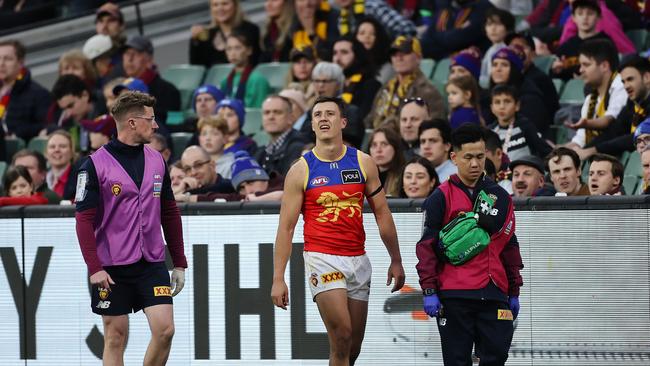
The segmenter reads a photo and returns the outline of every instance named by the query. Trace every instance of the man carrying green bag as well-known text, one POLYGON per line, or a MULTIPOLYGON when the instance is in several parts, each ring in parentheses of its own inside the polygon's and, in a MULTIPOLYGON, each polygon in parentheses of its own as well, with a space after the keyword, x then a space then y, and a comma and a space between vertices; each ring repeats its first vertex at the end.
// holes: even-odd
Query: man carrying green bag
POLYGON ((422 289, 425 313, 436 318, 441 340, 443 359, 446 366, 471 365, 474 342, 482 365, 505 365, 513 334, 513 322, 519 311, 519 289, 523 283, 519 272, 523 266, 515 233, 514 206, 507 192, 483 173, 486 155, 483 131, 480 126, 467 124, 455 129, 451 138, 452 147, 451 158, 458 169, 458 173, 439 186, 424 203, 425 221, 423 236, 416 246, 418 261, 417 268, 422 289))

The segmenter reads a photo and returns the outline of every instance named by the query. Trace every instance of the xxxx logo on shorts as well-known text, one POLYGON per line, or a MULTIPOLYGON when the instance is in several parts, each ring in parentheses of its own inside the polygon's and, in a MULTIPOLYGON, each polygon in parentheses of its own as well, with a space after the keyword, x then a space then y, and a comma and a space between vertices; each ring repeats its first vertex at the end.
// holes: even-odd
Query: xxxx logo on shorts
POLYGON ((513 320, 513 315, 511 310, 498 309, 497 312, 497 319, 500 320, 513 320))
POLYGON ((109 294, 108 290, 105 288, 98 287, 99 298, 102 300, 106 300, 109 294))
POLYGON ((157 287, 153 287, 154 292, 154 296, 158 297, 159 296, 172 296, 171 289, 169 286, 155 286, 157 287))
POLYGON ((340 272, 331 272, 333 273, 329 273, 321 275, 321 279, 324 284, 326 284, 330 282, 343 280, 345 278, 343 274, 340 272))

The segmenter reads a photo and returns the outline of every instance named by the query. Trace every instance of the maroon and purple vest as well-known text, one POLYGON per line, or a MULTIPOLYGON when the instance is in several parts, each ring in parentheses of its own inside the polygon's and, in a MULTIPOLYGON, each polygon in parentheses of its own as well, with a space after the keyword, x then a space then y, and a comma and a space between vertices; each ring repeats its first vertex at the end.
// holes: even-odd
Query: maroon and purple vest
POLYGON ((133 180, 117 160, 103 146, 90 156, 95 167, 99 185, 100 203, 94 225, 98 256, 103 266, 122 265, 132 264, 143 258, 149 262, 162 262, 165 258, 165 247, 161 232, 161 204, 160 199, 165 171, 165 164, 161 155, 156 151, 144 145, 144 171, 140 190, 133 180))

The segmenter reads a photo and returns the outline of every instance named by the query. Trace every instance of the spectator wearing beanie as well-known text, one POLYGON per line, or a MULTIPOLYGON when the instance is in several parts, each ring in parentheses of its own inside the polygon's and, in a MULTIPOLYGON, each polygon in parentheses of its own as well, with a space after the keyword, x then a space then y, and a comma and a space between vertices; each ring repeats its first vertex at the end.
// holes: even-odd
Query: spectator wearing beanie
MULTIPOLYGON (((490 91, 497 85, 502 84, 514 87, 519 92, 520 110, 522 115, 534 123, 540 133, 545 137, 550 131, 550 125, 552 121, 552 117, 546 107, 544 100, 544 96, 535 84, 523 78, 522 74, 524 58, 523 50, 515 46, 511 47, 504 47, 495 54, 492 59, 492 66, 490 82, 490 91)), ((487 124, 489 125, 496 121, 494 116, 491 112, 484 115, 487 124)), ((490 104, 489 98, 482 101, 484 111, 488 111, 490 104)))
POLYGON ((480 50, 474 46, 461 51, 451 58, 449 74, 448 79, 454 78, 454 77, 470 75, 474 77, 478 84, 481 68, 481 57, 480 50))
POLYGON ((209 84, 205 84, 197 88, 193 93, 191 104, 196 115, 187 117, 181 126, 169 126, 170 132, 188 132, 192 133, 196 132, 198 119, 216 115, 216 108, 218 103, 225 98, 225 94, 217 87, 209 84))
POLYGON ((216 113, 227 120, 228 124, 228 141, 225 148, 224 153, 234 153, 242 150, 246 151, 250 154, 255 154, 258 148, 256 143, 251 137, 244 135, 242 129, 245 122, 245 109, 243 104, 240 100, 226 98, 221 101, 217 104, 216 113))
POLYGON ((283 190, 284 177, 274 172, 269 175, 246 151, 240 151, 235 154, 235 159, 232 172, 232 183, 235 193, 210 193, 198 196, 198 201, 239 201, 243 200, 250 201, 280 201, 282 196, 283 190))

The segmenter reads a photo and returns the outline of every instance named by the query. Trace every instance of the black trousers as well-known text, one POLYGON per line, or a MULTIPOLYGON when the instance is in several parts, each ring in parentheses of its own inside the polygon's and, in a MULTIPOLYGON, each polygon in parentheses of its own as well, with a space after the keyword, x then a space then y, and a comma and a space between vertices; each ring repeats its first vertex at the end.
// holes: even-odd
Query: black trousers
POLYGON ((443 307, 442 312, 438 319, 438 328, 440 335, 444 362, 444 366, 472 366, 472 351, 476 342, 476 352, 480 359, 480 366, 500 366, 505 364, 513 336, 513 319, 507 319, 509 309, 508 304, 504 302, 454 298, 441 300, 443 307))

